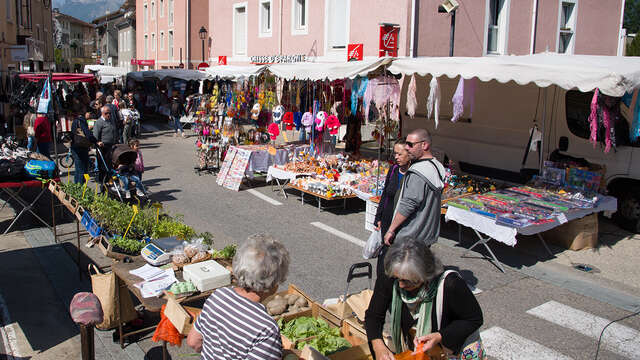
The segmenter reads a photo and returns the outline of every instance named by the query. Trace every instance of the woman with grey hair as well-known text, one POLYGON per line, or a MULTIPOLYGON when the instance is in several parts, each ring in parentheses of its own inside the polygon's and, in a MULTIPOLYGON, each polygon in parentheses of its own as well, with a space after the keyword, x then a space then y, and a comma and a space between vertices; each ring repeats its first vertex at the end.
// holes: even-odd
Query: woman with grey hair
POLYGON ((187 338, 187 344, 202 354, 201 359, 282 359, 281 335, 278 326, 261 302, 276 292, 279 284, 285 281, 288 274, 289 261, 289 253, 280 242, 267 235, 258 234, 250 237, 239 247, 233 260, 233 273, 237 280, 236 286, 217 289, 206 301, 202 311, 187 338))
POLYGON ((426 351, 440 343, 446 352, 454 358, 471 359, 484 359, 485 355, 477 331, 483 323, 482 311, 475 297, 457 273, 452 271, 444 271, 442 264, 423 242, 411 239, 393 243, 385 256, 384 265, 385 273, 389 278, 378 277, 370 303, 365 316, 365 326, 371 349, 377 360, 394 360, 393 352, 383 343, 382 334, 386 312, 390 311, 392 342, 397 353, 414 349, 420 345, 426 351))

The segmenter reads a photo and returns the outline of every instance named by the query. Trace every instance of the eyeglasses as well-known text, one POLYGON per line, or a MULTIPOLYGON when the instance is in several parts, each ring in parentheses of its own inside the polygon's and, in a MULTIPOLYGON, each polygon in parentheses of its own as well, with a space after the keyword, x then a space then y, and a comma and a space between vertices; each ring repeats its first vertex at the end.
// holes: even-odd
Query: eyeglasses
POLYGON ((406 287, 415 288, 413 287, 417 287, 422 283, 419 281, 410 280, 397 278, 396 279, 399 283, 403 283, 406 287))
POLYGON ((408 141, 405 141, 407 146, 410 146, 408 147, 412 148, 416 145, 420 143, 425 142, 425 140, 421 140, 423 141, 412 142, 408 141))

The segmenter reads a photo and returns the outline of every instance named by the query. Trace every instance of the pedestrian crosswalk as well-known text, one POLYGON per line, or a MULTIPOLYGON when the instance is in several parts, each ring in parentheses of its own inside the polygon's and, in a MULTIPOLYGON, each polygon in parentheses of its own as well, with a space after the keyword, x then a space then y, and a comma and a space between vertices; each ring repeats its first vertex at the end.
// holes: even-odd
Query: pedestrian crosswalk
MULTIPOLYGON (((637 359, 640 355, 640 331, 619 323, 610 324, 611 320, 597 316, 555 301, 550 301, 526 311, 527 314, 565 329, 576 332, 593 340, 593 348, 594 352, 599 338, 602 333, 601 348, 624 358, 637 359), (605 333, 601 331, 606 327, 605 333)), ((563 349, 552 349, 532 340, 495 325, 481 332, 481 336, 486 352, 490 359, 534 359, 539 360, 550 359, 569 360, 573 358, 563 354, 563 349)))

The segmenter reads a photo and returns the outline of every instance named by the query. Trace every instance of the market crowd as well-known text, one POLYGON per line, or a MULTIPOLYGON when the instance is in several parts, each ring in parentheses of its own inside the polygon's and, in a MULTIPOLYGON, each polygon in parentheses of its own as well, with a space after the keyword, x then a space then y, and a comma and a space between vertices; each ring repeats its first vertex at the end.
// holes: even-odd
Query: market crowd
MULTIPOLYGON (((377 228, 384 235, 384 244, 378 255, 378 269, 374 292, 365 316, 365 326, 370 348, 375 359, 393 360, 395 353, 438 350, 449 359, 486 359, 479 333, 483 320, 482 310, 475 297, 457 272, 446 269, 430 248, 438 240, 440 227, 440 201, 444 183, 444 167, 431 153, 431 136, 427 130, 417 129, 394 145, 395 164, 388 173, 376 220, 377 228), (385 342, 382 331, 389 311, 391 340, 385 342)), ((233 260, 233 272, 237 280, 237 285, 217 290, 207 299, 201 313, 187 338, 187 344, 200 353, 203 359, 280 359, 287 353, 283 351, 279 327, 261 303, 277 292, 278 286, 286 280, 290 259, 289 253, 280 242, 264 234, 251 237, 240 246, 233 260)))

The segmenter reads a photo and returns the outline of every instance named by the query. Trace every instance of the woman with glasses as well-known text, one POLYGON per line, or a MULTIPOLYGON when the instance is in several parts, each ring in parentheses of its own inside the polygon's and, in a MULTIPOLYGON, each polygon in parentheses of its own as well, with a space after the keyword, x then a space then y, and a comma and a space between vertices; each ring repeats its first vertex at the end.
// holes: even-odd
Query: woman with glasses
POLYGON ((474 295, 456 272, 445 271, 441 263, 423 242, 411 239, 400 242, 396 242, 388 249, 384 262, 384 267, 387 278, 379 277, 376 283, 373 296, 365 315, 365 327, 372 352, 377 360, 394 360, 394 353, 384 343, 382 335, 386 312, 390 311, 392 343, 396 354, 422 346, 426 352, 437 344, 442 346, 449 359, 484 359, 485 357, 478 331, 483 322, 482 311, 474 295))

